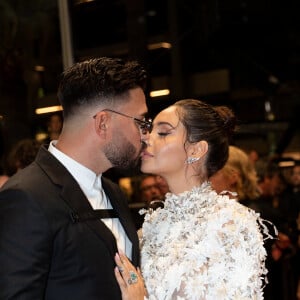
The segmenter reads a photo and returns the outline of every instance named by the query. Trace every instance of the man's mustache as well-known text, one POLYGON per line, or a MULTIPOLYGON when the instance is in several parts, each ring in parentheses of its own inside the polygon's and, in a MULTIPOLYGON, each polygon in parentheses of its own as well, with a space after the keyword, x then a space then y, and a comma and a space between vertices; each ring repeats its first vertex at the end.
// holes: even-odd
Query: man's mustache
POLYGON ((141 146, 142 144, 141 151, 141 152, 147 148, 147 145, 145 141, 141 141, 141 146))

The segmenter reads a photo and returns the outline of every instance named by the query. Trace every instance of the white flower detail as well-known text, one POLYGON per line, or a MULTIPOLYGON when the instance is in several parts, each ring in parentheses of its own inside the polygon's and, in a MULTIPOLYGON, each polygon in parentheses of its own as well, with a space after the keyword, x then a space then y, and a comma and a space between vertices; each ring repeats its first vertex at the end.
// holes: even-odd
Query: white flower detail
POLYGON ((164 208, 146 213, 142 231, 143 235, 141 240, 142 254, 141 266, 150 300, 187 299, 191 300, 195 299, 199 300, 232 299, 258 300, 263 299, 263 292, 264 276, 267 272, 265 265, 266 252, 264 246, 263 234, 260 225, 262 221, 258 214, 225 195, 217 195, 208 182, 194 188, 190 191, 177 195, 167 193, 164 208))

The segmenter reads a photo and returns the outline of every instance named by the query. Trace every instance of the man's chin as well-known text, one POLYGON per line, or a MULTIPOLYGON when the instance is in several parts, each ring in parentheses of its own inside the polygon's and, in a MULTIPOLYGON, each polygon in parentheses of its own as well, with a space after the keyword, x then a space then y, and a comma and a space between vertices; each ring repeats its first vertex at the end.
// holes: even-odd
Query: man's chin
POLYGON ((119 166, 115 166, 114 168, 122 172, 123 173, 132 174, 136 174, 140 173, 141 164, 141 160, 140 157, 139 157, 134 160, 130 161, 132 162, 127 162, 127 164, 119 166))

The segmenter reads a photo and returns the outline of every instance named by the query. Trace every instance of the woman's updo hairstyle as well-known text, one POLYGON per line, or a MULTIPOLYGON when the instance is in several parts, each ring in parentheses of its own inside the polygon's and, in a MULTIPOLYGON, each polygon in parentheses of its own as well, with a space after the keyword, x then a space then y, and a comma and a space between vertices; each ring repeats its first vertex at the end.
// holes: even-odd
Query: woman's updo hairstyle
POLYGON ((175 102, 174 106, 178 107, 179 118, 187 132, 186 142, 193 143, 204 140, 208 143, 208 151, 206 159, 206 167, 207 177, 211 176, 224 166, 228 158, 229 145, 234 132, 237 120, 231 109, 225 106, 213 106, 199 100, 191 99, 186 99, 175 102))

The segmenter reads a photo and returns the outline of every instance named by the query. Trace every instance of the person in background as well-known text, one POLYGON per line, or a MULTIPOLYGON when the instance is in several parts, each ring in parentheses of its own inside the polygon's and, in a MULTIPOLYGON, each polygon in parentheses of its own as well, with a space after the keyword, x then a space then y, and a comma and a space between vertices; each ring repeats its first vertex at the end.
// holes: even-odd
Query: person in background
POLYGON ((12 175, 30 164, 34 161, 39 150, 41 145, 37 140, 29 138, 25 138, 27 139, 23 139, 16 143, 16 144, 12 149, 8 156, 8 162, 10 170, 10 175, 12 175))
POLYGON ((259 189, 257 182, 257 176, 255 168, 253 164, 250 160, 247 154, 243 150, 236 146, 230 145, 229 148, 229 156, 227 161, 223 168, 217 172, 210 178, 213 188, 219 193, 226 191, 230 191, 229 196, 232 195, 232 192, 236 193, 236 197, 241 203, 246 204, 254 200, 258 199, 260 194, 259 189))
MULTIPOLYGON (((277 162, 270 160, 266 159, 258 160, 255 166, 258 176, 258 183, 262 194, 270 195, 275 197, 275 196, 280 194, 284 191, 287 186, 287 183, 277 162)), ((273 204, 274 208, 279 206, 278 199, 273 204)))
POLYGON ((254 149, 250 149, 252 150, 248 150, 248 152, 246 152, 248 155, 250 161, 254 166, 258 160, 259 162, 260 157, 258 152, 254 149))
POLYGON ((284 195, 283 195, 282 199, 280 199, 278 207, 284 214, 288 220, 292 231, 294 231, 295 234, 297 230, 297 221, 299 217, 300 211, 300 162, 295 160, 295 164, 292 169, 290 180, 290 184, 285 191, 284 195))
MULTIPOLYGON (((161 189, 159 184, 164 182, 157 176, 153 174, 145 174, 140 176, 140 181, 138 187, 138 195, 139 201, 143 202, 143 207, 138 207, 138 209, 132 209, 133 220, 135 220, 136 228, 139 234, 141 228, 144 222, 144 214, 141 212, 145 209, 150 209, 155 210, 160 207, 164 207, 164 203, 165 195, 161 189)), ((164 188, 164 186, 161 187, 164 188)))
POLYGON ((0 188, 4 185, 9 178, 9 176, 5 174, 1 174, 3 175, 0 175, 0 188))
POLYGON ((121 292, 113 271, 115 264, 114 257, 118 249, 128 255, 135 266, 139 266, 139 243, 135 227, 131 219, 126 197, 118 185, 103 177, 102 173, 112 167, 129 168, 139 164, 143 143, 151 127, 151 122, 145 118, 147 111, 146 101, 144 92, 147 80, 144 68, 137 61, 126 61, 116 58, 101 57, 79 62, 63 72, 58 89, 58 98, 62 105, 64 114, 63 128, 58 140, 51 142, 48 148, 43 144, 34 162, 29 166, 18 172, 8 180, 0 195, 0 299, 36 299, 59 300, 67 299, 78 300, 121 299, 121 292))
POLYGON ((225 166, 210 178, 213 188, 219 193, 224 193, 225 191, 229 191, 229 196, 235 193, 236 195, 236 199, 242 204, 252 209, 261 214, 262 217, 272 222, 276 225, 279 217, 278 212, 272 205, 272 200, 268 193, 266 197, 260 184, 261 180, 254 165, 245 151, 237 146, 229 145, 229 156, 225 166))
MULTIPOLYGON (((211 186, 209 179, 224 166, 228 158, 229 144, 235 129, 236 119, 232 111, 226 106, 215 107, 198 100, 186 99, 175 103, 158 114, 153 121, 153 130, 146 140, 147 148, 143 151, 141 170, 145 173, 153 173, 166 178, 170 191, 166 195, 164 208, 147 212, 142 229, 141 250, 141 269, 149 299, 198 299, 263 299, 264 276, 268 273, 265 267, 266 251, 264 247, 263 221, 257 213, 225 195, 218 194, 211 186)), ((144 299, 142 277, 133 278, 131 274, 133 267, 121 252, 115 258, 118 268, 115 268, 116 277, 122 290, 123 299, 144 299)))
POLYGON ((63 124, 63 118, 61 114, 59 113, 53 113, 55 114, 51 114, 47 123, 47 130, 48 134, 47 138, 43 141, 43 143, 48 144, 53 140, 58 140, 59 136, 61 133, 62 128, 63 124))
POLYGON ((145 207, 147 208, 151 208, 155 209, 157 205, 163 207, 164 195, 161 191, 158 184, 157 180, 157 176, 152 174, 148 174, 146 175, 142 175, 141 178, 139 188, 141 201, 145 203, 145 207))
POLYGON ((288 290, 284 290, 285 294, 288 295, 292 294, 293 296, 296 289, 297 299, 300 299, 300 271, 299 267, 300 263, 300 162, 295 159, 295 164, 292 169, 290 180, 290 184, 282 194, 279 200, 278 210, 284 215, 287 225, 287 234, 289 238, 286 244, 278 243, 276 248, 279 253, 280 260, 281 264, 281 270, 288 271, 291 276, 288 279, 288 287, 292 287, 288 290), (291 267, 288 269, 285 262, 286 254, 289 254, 289 261, 291 263, 287 266, 291 267), (291 248, 295 250, 292 256, 290 251, 286 251, 290 249, 291 248))
POLYGON ((157 185, 161 192, 164 196, 169 192, 169 187, 165 179, 161 176, 157 175, 156 178, 157 185))
POLYGON ((3 186, 4 184, 11 176, 27 166, 34 161, 35 158, 38 152, 41 145, 40 144, 37 140, 29 138, 25 138, 17 142, 12 148, 9 152, 8 155, 6 165, 6 178, 3 182, 2 185, 0 183, 0 187, 3 186))
MULTIPOLYGON (((267 161, 258 161, 254 166, 246 152, 241 148, 231 145, 229 148, 229 157, 224 167, 214 175, 210 179, 214 188, 220 193, 226 191, 237 193, 236 199, 241 203, 259 213, 262 218, 272 222, 279 232, 277 240, 266 240, 265 247, 268 254, 266 264, 268 271, 267 277, 268 283, 264 290, 264 300, 290 300, 295 298, 289 298, 293 294, 295 279, 291 271, 294 253, 294 248, 291 244, 290 238, 286 229, 285 221, 281 215, 277 207, 274 206, 275 200, 283 190, 280 174, 278 166, 267 161), (288 298, 284 295, 290 295, 288 298)), ((271 232, 273 225, 268 224, 271 232)))
POLYGON ((131 209, 132 216, 134 220, 137 230, 140 229, 144 221, 144 215, 140 213, 142 209, 151 209, 155 210, 159 207, 163 207, 164 203, 164 195, 159 187, 158 181, 157 180, 157 176, 153 174, 145 174, 137 176, 138 185, 136 185, 135 198, 137 202, 129 205, 131 209))

